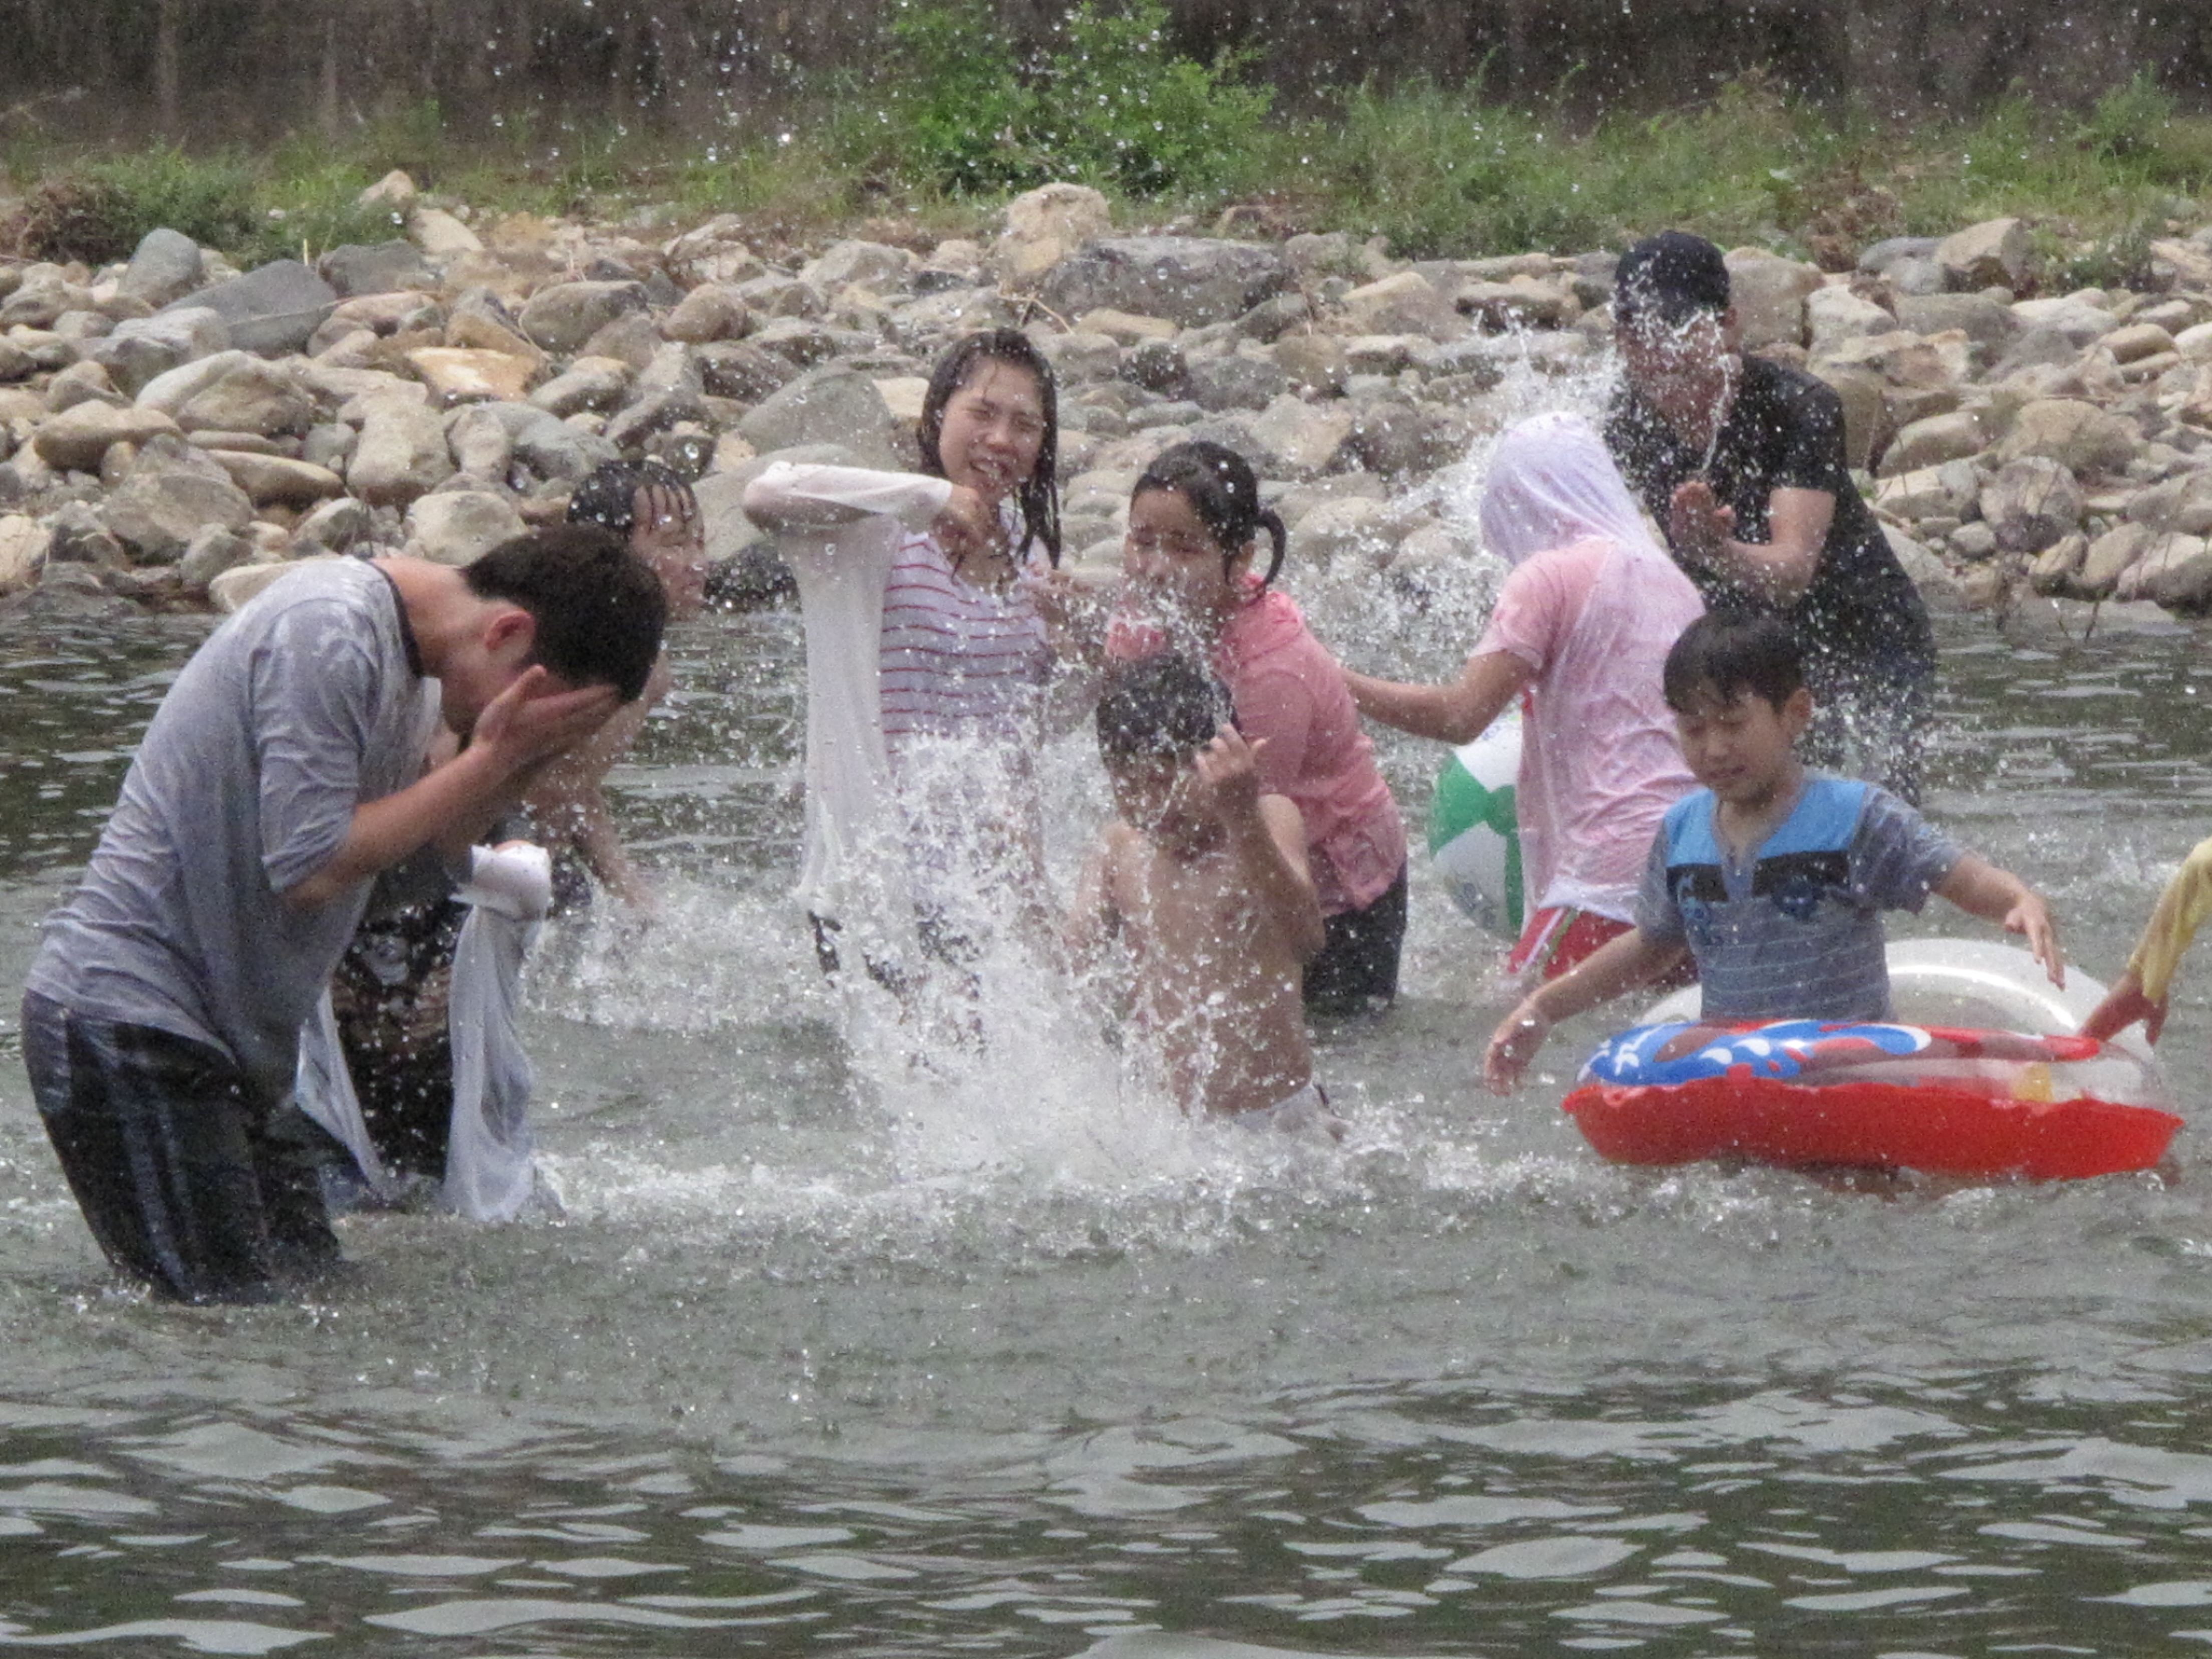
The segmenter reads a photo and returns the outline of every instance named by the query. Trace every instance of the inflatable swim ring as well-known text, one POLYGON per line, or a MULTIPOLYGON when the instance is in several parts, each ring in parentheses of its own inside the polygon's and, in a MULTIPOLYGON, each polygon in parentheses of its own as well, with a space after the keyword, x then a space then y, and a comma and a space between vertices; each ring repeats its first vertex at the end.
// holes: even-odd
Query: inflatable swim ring
POLYGON ((1521 724, 1518 708, 1509 708, 1477 740, 1452 750, 1437 775, 1428 817, 1427 839, 1432 865, 1457 907, 1487 932, 1510 941, 1518 938, 1525 923, 1520 846, 1516 813, 1516 784, 1521 757, 1521 724))
POLYGON ((2070 1035, 2103 993, 2094 981, 2074 974, 2064 992, 2051 987, 2026 952, 1984 941, 1914 940, 1890 946, 1893 1000, 1906 1023, 1842 1025, 1797 1020, 1751 1025, 1698 1023, 1695 988, 1667 999, 1646 1015, 1647 1024, 1608 1040, 1588 1064, 1564 1105, 1595 1150, 1614 1162, 1665 1165, 1729 1156, 1780 1164, 1883 1165, 1958 1175, 2074 1178, 2146 1168, 2160 1160, 2180 1124, 2162 1070, 2148 1049, 2129 1034, 2106 1044, 2070 1035), (2030 1027, 2026 1033, 1944 1024, 1960 1016, 2030 1027))

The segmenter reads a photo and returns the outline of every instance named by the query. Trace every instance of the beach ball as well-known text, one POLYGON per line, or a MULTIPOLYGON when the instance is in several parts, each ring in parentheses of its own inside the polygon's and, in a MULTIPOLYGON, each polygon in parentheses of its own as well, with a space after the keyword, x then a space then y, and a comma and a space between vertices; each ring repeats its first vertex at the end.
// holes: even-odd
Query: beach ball
POLYGON ((1525 922, 1522 864, 1516 811, 1516 783, 1522 744, 1519 710, 1509 709, 1479 739, 1455 750, 1445 761, 1436 781, 1428 818, 1427 838, 1431 864, 1456 906, 1486 931, 1505 940, 1517 939, 1525 922))

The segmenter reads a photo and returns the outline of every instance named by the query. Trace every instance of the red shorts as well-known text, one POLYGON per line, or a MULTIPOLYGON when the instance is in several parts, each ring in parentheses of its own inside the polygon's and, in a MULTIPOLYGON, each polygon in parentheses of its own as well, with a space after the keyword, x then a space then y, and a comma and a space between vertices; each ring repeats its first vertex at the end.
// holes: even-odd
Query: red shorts
POLYGON ((1567 906, 1539 909, 1534 914, 1506 959, 1507 973, 1517 976, 1538 969, 1544 981, 1556 979, 1581 963, 1604 945, 1632 930, 1632 924, 1567 906))

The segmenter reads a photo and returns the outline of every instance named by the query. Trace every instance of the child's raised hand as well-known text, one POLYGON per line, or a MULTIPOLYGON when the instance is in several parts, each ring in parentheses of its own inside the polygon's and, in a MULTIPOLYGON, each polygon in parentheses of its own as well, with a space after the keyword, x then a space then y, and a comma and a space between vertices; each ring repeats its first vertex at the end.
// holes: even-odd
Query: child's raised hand
POLYGON ((1524 1072, 1547 1037, 1552 1022, 1537 1009, 1531 1000, 1523 1001, 1497 1027, 1488 1046, 1485 1061, 1485 1081, 1492 1092, 1504 1097, 1515 1091, 1524 1072))
POLYGON ((996 512, 974 489, 954 484, 945 503, 931 526, 932 532, 956 568, 967 557, 990 552, 1000 544, 1003 532, 996 512))
POLYGON ((2104 1042, 2137 1021, 2143 1023, 2146 1040, 2154 1046, 2159 1042, 2169 1008, 2169 999, 2153 1000, 2145 995, 2139 975, 2130 968, 2120 976, 2081 1026, 2080 1035, 2104 1042))
POLYGON ((2052 984, 2062 988, 2064 983, 2064 967, 2054 926, 2043 897, 2032 890, 2027 890, 2008 909, 2002 924, 2007 932, 2024 936, 2035 959, 2044 966, 2052 984))
POLYGON ((1257 817, 1261 791, 1255 758, 1267 740, 1248 743, 1232 725, 1224 724, 1218 728, 1216 738, 1192 758, 1193 769, 1213 800, 1217 811, 1224 817, 1257 817))

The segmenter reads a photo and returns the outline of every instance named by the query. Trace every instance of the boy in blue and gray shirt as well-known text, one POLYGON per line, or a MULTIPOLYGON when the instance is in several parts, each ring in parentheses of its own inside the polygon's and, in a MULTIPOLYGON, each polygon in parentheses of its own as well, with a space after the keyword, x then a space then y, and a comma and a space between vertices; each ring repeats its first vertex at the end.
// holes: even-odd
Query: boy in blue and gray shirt
POLYGON ((1639 894, 1637 929, 1602 947, 1575 970, 1532 992, 1495 1031, 1485 1061, 1492 1090, 1509 1093, 1555 1023, 1656 980, 1693 957, 1704 992, 1702 1018, 1715 1023, 1802 1018, 1846 1023, 1891 1018, 1881 911, 1920 908, 1930 892, 2025 938, 2056 984, 2064 971, 2045 902, 2016 877, 1959 848, 1896 797, 1875 786, 1807 771, 1794 752, 1814 712, 1795 635, 1772 616, 1717 611, 1698 619, 1674 644, 1663 667, 1663 690, 1689 769, 1704 787, 1668 811, 1639 894))

